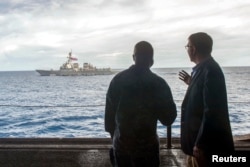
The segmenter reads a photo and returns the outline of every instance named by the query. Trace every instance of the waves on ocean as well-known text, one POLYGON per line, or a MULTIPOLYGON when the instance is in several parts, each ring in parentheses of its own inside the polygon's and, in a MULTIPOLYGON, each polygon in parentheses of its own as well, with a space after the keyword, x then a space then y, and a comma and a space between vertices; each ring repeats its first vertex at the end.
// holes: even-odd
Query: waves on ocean
MULTIPOLYGON (((109 83, 114 75, 102 76, 74 76, 66 77, 56 76, 42 77, 34 71, 22 72, 0 72, 0 138, 9 137, 64 137, 68 138, 79 137, 109 137, 109 134, 104 131, 104 118, 105 98, 109 83)), ((228 67, 223 69, 226 78, 229 106, 231 124, 232 130, 234 135, 240 135, 250 133, 250 115, 249 111, 250 107, 250 89, 248 85, 250 84, 250 67, 228 67)), ((187 86, 178 79, 178 72, 182 69, 178 68, 167 68, 165 69, 153 69, 153 71, 164 78, 171 88, 178 110, 178 116, 172 127, 172 135, 176 137, 180 136, 180 108, 187 86)), ((158 133, 161 137, 166 136, 166 128, 159 123, 158 126, 158 133)), ((190 72, 191 69, 185 69, 190 72)))

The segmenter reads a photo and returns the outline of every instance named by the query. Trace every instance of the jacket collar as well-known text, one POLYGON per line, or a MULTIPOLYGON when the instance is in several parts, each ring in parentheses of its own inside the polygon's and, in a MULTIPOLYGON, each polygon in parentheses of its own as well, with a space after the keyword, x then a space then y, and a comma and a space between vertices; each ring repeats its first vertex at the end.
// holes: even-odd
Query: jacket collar
POLYGON ((200 75, 202 73, 203 69, 206 65, 207 64, 212 61, 213 61, 213 57, 209 56, 211 57, 209 57, 195 66, 193 69, 193 72, 191 73, 194 73, 191 79, 191 82, 188 88, 188 90, 191 88, 195 81, 200 75))

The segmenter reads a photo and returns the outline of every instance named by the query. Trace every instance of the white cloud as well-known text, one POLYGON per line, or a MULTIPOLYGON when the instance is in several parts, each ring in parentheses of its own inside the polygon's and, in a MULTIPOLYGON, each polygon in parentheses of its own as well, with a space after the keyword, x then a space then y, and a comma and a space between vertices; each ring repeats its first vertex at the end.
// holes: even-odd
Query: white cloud
POLYGON ((3 47, 3 51, 6 52, 10 52, 15 50, 19 48, 18 47, 17 45, 7 45, 4 49, 3 47))
MULTIPOLYGON (((184 47, 188 36, 192 33, 200 31, 205 31, 213 37, 215 45, 213 53, 215 57, 219 59, 222 65, 250 65, 246 60, 250 52, 248 44, 250 31, 250 22, 248 18, 250 13, 250 2, 225 0, 219 1, 210 0, 206 1, 191 0, 187 1, 181 0, 172 1, 158 0, 141 0, 137 1, 129 0, 100 0, 96 1, 88 0, 83 1, 77 0, 70 0, 66 1, 60 0, 13 0, 9 1, 5 0, 0 2, 0 44, 1 48, 0 55, 1 60, 11 57, 7 65, 1 68, 4 70, 11 70, 15 68, 26 70, 33 70, 37 67, 41 67, 40 62, 45 62, 49 55, 53 59, 66 57, 68 52, 73 48, 73 53, 77 55, 80 61, 88 61, 99 66, 126 67, 133 63, 132 58, 133 47, 138 41, 145 40, 151 42, 155 50, 155 67, 190 66, 184 47), (25 65, 17 61, 21 58, 26 62, 30 62, 31 66, 25 65), (238 55, 239 61, 232 61, 234 55, 238 55)), ((47 66, 55 67, 55 61, 48 61, 47 66)), ((65 61, 61 59, 57 61, 65 61)))

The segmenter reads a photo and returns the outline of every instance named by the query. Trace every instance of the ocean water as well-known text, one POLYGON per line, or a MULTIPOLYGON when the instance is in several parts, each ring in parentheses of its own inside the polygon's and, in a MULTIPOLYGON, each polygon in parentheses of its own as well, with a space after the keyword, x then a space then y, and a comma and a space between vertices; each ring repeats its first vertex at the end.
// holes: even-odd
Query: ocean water
MULTIPOLYGON (((102 76, 71 76, 67 77, 59 76, 41 76, 34 71, 21 71, 19 72, 0 72, 0 138, 8 138, 15 137, 19 138, 28 137, 63 137, 67 138, 86 137, 109 137, 109 134, 104 131, 104 113, 106 92, 110 82, 114 75, 102 76)), ((232 131, 234 135, 240 135, 250 133, 250 86, 250 67, 225 67, 223 69, 227 85, 229 108, 232 131)), ((172 136, 176 137, 180 136, 180 106, 186 91, 187 87, 183 82, 178 79, 178 72, 183 68, 162 68, 160 69, 151 69, 156 73, 165 79, 171 88, 173 96, 177 106, 178 111, 178 115, 176 120, 172 126, 172 136)), ((160 137, 166 136, 166 127, 158 123, 158 133, 160 137)), ((191 68, 185 68, 186 71, 190 72, 191 68)))

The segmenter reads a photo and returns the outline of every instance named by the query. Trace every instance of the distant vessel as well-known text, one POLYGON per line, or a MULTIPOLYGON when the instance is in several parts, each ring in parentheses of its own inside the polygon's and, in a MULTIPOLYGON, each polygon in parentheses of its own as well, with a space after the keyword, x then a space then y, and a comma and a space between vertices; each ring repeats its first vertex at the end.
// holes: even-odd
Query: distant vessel
POLYGON ((77 63, 72 63, 72 61, 77 61, 77 58, 73 57, 72 56, 72 52, 73 51, 69 52, 68 60, 61 66, 59 70, 52 70, 54 69, 48 70, 35 70, 42 76, 80 76, 99 75, 109 75, 115 73, 113 72, 112 72, 110 68, 97 68, 92 65, 89 63, 83 63, 83 67, 79 67, 79 64, 77 63))

